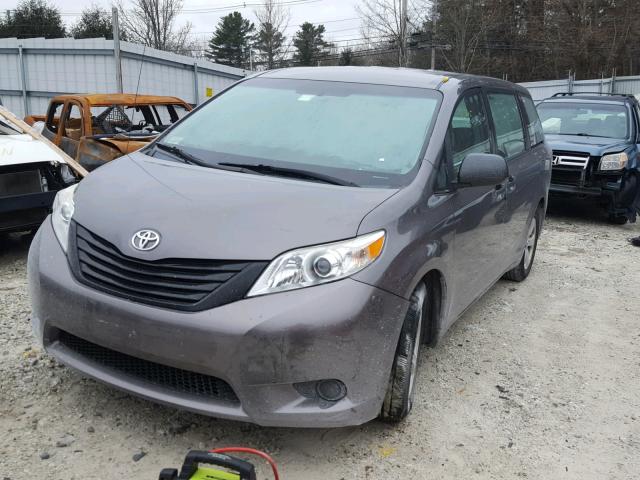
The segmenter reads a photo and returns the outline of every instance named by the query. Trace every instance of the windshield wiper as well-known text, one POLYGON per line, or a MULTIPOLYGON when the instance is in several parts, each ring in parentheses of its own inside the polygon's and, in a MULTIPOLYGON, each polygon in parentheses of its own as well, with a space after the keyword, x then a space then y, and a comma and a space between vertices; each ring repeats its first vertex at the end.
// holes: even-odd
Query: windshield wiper
POLYGON ((611 137, 600 135, 592 134, 581 132, 578 133, 565 133, 560 135, 570 135, 588 137, 608 138, 613 138, 611 137))
POLYGON ((360 186, 352 182, 328 175, 320 173, 305 170, 283 167, 279 167, 262 164, 240 164, 228 162, 221 162, 216 165, 233 166, 261 174, 273 175, 317 181, 334 185, 358 187, 360 186))
POLYGON ((215 168, 223 170, 246 173, 251 171, 241 166, 234 168, 232 164, 227 165, 215 163, 208 163, 189 153, 177 146, 157 142, 153 145, 158 149, 168 152, 190 164, 211 168, 215 168))

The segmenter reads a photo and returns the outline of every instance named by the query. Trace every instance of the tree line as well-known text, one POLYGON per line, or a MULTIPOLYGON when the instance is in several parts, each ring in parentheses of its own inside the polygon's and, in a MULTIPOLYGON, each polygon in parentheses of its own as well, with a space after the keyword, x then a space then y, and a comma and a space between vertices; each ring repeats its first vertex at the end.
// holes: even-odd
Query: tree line
MULTIPOLYGON (((220 19, 206 45, 194 41, 191 23, 177 24, 184 0, 133 0, 125 10, 121 0, 117 0, 123 39, 163 50, 207 58, 222 64, 245 68, 251 63, 258 69, 303 65, 379 65, 430 68, 487 75, 521 81, 562 78, 572 74, 577 78, 640 74, 640 40, 634 28, 640 18, 640 0, 409 0, 407 11, 402 11, 403 0, 357 0, 356 7, 360 20, 361 37, 348 43, 328 42, 324 25, 304 21, 290 39, 286 36, 291 14, 280 0, 263 0, 250 19, 235 11, 220 19)), ((95 5, 85 9, 77 22, 68 28, 63 24, 59 10, 46 0, 24 0, 0 21, 0 37, 43 37, 111 38, 111 13, 95 5)))

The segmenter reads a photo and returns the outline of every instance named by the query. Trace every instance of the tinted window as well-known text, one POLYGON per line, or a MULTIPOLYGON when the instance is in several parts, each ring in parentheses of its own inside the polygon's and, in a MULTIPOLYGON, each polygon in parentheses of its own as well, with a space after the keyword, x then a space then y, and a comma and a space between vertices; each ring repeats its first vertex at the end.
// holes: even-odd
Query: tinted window
POLYGON ((576 135, 624 139, 628 137, 629 125, 626 108, 622 105, 591 102, 547 102, 539 105, 538 110, 545 134, 576 135))
POLYGON ((514 157, 525 150, 524 132, 516 97, 512 94, 502 93, 489 93, 488 98, 494 124, 497 143, 498 153, 508 158, 514 157))
POLYGON ((427 89, 338 82, 255 78, 239 84, 218 96, 170 130, 163 139, 163 143, 177 145, 207 162, 247 163, 299 169, 333 176, 364 186, 397 186, 405 184, 417 165, 431 125, 436 116, 441 96, 439 92, 427 89))
POLYGON ((452 158, 454 174, 457 177, 460 166, 465 157, 471 153, 490 153, 491 149, 487 117, 482 97, 479 93, 473 93, 465 96, 459 103, 454 112, 449 128, 449 136, 452 154, 452 158))
POLYGON ((528 122, 527 127, 531 145, 534 146, 544 141, 544 134, 541 122, 534 104, 531 98, 525 96, 521 96, 528 122))

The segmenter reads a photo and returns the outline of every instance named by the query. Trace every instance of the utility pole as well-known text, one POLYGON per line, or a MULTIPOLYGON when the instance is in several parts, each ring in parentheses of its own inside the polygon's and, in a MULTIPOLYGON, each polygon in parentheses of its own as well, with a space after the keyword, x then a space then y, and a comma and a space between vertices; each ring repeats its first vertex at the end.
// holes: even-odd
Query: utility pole
POLYGON ((114 48, 114 56, 116 76, 116 85, 119 93, 123 93, 123 85, 121 63, 120 40, 120 36, 118 14, 118 10, 115 6, 112 9, 112 25, 114 48))
POLYGON ((438 0, 433 0, 432 9, 432 20, 433 26, 431 48, 431 70, 435 70, 435 63, 436 47, 435 49, 437 27, 438 13, 438 0))
POLYGON ((401 0, 401 31, 401 43, 399 55, 399 67, 406 67, 408 62, 407 41, 408 32, 407 27, 407 0, 401 0))

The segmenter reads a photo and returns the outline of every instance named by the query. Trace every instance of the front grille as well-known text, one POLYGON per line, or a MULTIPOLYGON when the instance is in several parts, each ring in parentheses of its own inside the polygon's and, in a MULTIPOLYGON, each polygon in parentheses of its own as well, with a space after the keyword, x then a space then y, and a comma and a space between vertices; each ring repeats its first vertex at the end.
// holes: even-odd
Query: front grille
POLYGON ((159 364, 124 354, 87 341, 62 330, 58 330, 58 341, 65 347, 86 359, 107 369, 163 389, 194 396, 203 397, 232 405, 240 405, 239 400, 231 386, 222 379, 198 373, 159 364))
POLYGON ((554 167, 552 171, 551 183, 554 184, 566 185, 581 186, 584 184, 583 175, 584 170, 581 168, 566 168, 554 167))
POLYGON ((72 269, 79 281, 99 290, 136 302, 180 310, 197 311, 215 307, 242 299, 265 267, 267 262, 222 261, 193 259, 168 259, 148 261, 126 256, 113 245, 80 225, 72 222, 70 234, 69 258, 72 269))
POLYGON ((584 186, 586 181, 590 157, 588 153, 579 152, 563 151, 554 150, 553 153, 554 162, 553 163, 551 183, 555 184, 577 186, 584 186))

